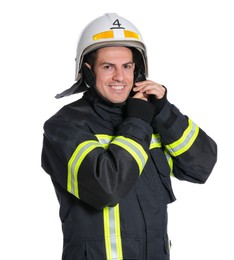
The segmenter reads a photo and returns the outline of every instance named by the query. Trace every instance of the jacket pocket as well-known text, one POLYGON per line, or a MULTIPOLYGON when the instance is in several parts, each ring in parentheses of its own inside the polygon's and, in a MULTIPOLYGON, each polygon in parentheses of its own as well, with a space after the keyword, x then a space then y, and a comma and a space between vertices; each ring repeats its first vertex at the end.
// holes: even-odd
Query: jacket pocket
POLYGON ((86 247, 84 242, 79 242, 81 243, 77 243, 66 245, 63 250, 62 260, 87 260, 87 256, 86 247))
POLYGON ((122 240, 122 244, 124 255, 124 259, 128 260, 132 259, 139 260, 145 259, 145 249, 146 251, 145 241, 144 239, 130 238, 123 238, 122 240))
POLYGON ((122 237, 121 240, 121 248, 117 247, 114 242, 113 238, 109 238, 112 239, 112 243, 110 245, 109 252, 105 247, 105 241, 103 240, 98 240, 88 241, 87 244, 87 260, 97 260, 104 259, 102 260, 117 259, 115 260, 120 259, 129 260, 140 260, 144 259, 142 256, 144 249, 144 244, 142 240, 141 239, 137 239, 130 237, 131 238, 126 237, 122 237), (107 256, 109 253, 109 259, 107 256))

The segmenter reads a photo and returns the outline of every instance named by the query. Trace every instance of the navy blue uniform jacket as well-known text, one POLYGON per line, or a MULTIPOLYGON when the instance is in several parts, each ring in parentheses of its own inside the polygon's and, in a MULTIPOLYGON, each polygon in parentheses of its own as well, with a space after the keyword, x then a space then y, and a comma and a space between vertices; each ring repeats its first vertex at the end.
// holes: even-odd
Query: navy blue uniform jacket
POLYGON ((167 230, 167 205, 175 200, 171 184, 171 176, 194 183, 204 183, 210 175, 216 161, 217 151, 215 142, 189 118, 181 113, 176 107, 167 101, 161 112, 149 123, 135 116, 129 116, 125 110, 125 104, 112 104, 103 100, 92 89, 84 93, 83 97, 77 101, 65 106, 48 120, 44 124, 44 139, 42 155, 42 167, 51 177, 60 205, 60 212, 64 241, 62 260, 72 260, 87 259, 91 260, 113 259, 117 260, 124 259, 166 260, 170 259, 169 244, 167 230))

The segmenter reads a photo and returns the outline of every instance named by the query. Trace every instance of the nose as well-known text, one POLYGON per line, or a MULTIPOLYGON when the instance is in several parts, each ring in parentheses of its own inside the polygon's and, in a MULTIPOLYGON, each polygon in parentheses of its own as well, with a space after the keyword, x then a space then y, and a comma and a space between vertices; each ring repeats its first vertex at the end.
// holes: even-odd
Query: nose
POLYGON ((113 80, 118 81, 123 81, 124 77, 124 73, 122 68, 115 68, 115 70, 113 76, 113 80))

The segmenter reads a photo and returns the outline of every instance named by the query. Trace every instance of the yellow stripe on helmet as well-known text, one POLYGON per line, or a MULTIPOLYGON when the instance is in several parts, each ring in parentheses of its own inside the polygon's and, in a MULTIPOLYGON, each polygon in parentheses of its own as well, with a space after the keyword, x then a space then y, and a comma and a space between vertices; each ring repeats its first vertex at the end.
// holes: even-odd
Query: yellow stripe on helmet
POLYGON ((124 30, 124 36, 127 38, 135 38, 139 40, 140 40, 140 35, 132 31, 126 30, 124 30))
MULTIPOLYGON (((108 30, 110 31, 106 31, 93 35, 93 39, 94 41, 106 39, 111 38, 111 39, 115 38, 114 31, 112 30, 108 30)), ((135 32, 127 30, 123 30, 123 34, 125 38, 134 38, 138 40, 140 40, 140 35, 135 32)))
POLYGON ((113 30, 108 30, 110 31, 106 31, 96 34, 97 35, 93 35, 93 39, 94 41, 99 40, 100 40, 108 38, 114 38, 114 34, 113 30))

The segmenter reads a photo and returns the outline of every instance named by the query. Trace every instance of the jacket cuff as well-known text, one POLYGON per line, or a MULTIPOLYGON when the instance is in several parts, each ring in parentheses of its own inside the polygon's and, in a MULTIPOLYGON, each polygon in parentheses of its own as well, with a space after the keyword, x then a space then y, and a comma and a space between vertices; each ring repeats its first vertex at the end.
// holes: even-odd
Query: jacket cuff
POLYGON ((150 124, 154 115, 154 105, 147 101, 141 99, 135 98, 130 98, 127 103, 126 108, 127 116, 130 117, 136 117, 141 119, 150 124))
POLYGON ((158 99, 153 95, 149 95, 149 100, 154 106, 154 110, 155 108, 154 114, 155 116, 159 114, 162 110, 167 102, 167 89, 164 85, 163 87, 165 88, 165 93, 163 97, 159 99, 158 99))

